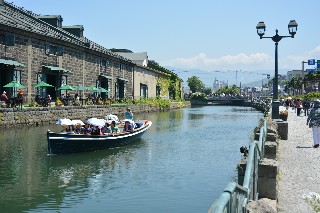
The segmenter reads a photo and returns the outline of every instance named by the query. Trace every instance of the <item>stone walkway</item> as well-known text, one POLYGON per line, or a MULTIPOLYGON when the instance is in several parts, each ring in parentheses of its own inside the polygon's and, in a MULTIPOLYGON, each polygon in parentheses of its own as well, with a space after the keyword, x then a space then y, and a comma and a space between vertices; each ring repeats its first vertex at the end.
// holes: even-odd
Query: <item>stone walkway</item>
POLYGON ((316 192, 320 194, 320 148, 313 148, 312 130, 306 124, 307 116, 297 116, 292 109, 289 109, 288 124, 288 140, 280 140, 278 150, 278 162, 279 166, 278 183, 278 212, 284 213, 309 213, 313 212, 312 208, 303 200, 302 196, 311 192, 316 192))

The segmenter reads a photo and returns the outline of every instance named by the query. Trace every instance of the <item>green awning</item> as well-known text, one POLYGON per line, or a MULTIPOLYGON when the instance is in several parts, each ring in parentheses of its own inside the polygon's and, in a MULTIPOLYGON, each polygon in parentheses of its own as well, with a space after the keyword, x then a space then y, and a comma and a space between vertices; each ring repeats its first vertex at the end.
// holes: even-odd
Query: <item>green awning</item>
POLYGON ((3 59, 0 59, 0 64, 11 65, 16 66, 20 66, 24 67, 24 64, 20 63, 16 61, 3 59))
POLYGON ((124 78, 117 78, 122 81, 129 82, 129 80, 124 78))
POLYGON ((112 76, 102 75, 98 75, 101 77, 108 79, 113 79, 112 76))
POLYGON ((69 70, 64 69, 64 68, 52 66, 44 65, 41 66, 49 69, 53 71, 58 71, 69 72, 69 70))

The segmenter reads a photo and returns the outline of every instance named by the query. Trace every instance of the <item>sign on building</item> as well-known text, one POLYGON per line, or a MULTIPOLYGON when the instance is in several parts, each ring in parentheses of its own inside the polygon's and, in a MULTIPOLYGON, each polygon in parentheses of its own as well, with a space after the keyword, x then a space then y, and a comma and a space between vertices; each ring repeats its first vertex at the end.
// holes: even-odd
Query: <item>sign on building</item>
POLYGON ((315 65, 315 59, 309 59, 308 61, 308 65, 315 65))
POLYGON ((312 73, 316 72, 316 69, 306 69, 307 72, 311 72, 312 73))

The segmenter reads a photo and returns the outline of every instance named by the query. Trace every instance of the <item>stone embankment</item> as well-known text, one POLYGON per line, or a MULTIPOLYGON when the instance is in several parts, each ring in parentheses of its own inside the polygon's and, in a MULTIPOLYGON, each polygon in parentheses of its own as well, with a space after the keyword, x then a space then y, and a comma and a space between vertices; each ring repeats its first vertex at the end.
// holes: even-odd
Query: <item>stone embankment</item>
MULTIPOLYGON (((146 104, 144 105, 134 105, 112 106, 86 105, 88 106, 73 106, 51 107, 24 108, 23 109, 11 108, 0 108, 0 127, 9 127, 15 125, 38 125, 48 123, 55 123, 59 119, 63 118, 76 119, 84 119, 92 117, 104 118, 108 114, 123 115, 127 107, 130 107, 132 111, 136 114, 160 111, 160 108, 146 104)), ((170 108, 171 109, 176 109, 181 107, 178 103, 172 102, 170 108)))

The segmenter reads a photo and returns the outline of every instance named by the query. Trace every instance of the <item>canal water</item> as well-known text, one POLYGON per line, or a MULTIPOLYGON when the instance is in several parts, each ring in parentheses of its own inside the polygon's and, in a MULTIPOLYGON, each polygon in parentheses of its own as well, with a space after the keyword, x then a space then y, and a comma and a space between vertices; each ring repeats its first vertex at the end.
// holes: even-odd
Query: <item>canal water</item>
POLYGON ((249 108, 226 106, 209 106, 196 108, 188 108, 166 112, 135 115, 138 119, 150 119, 154 125, 135 143, 124 147, 87 153, 47 156, 46 132, 48 128, 52 130, 60 131, 61 126, 55 125, 28 128, 18 127, 2 130, 0 136, 0 212, 108 212, 117 213, 182 212, 186 213, 207 212, 214 199, 218 197, 229 181, 235 180, 236 174, 236 165, 241 157, 239 150, 240 146, 249 144, 253 137, 253 130, 258 124, 262 114, 249 108))

